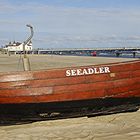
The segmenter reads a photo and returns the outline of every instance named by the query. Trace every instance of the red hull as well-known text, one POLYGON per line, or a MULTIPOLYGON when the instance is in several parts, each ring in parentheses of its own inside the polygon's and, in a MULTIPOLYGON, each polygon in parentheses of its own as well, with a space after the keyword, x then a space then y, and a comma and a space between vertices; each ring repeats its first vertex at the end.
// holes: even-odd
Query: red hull
MULTIPOLYGON (((115 63, 109 64, 97 65, 82 67, 69 68, 40 71, 23 72, 1 73, 0 75, 0 105, 26 104, 57 103, 77 101, 91 100, 100 99, 105 99, 109 98, 113 99, 132 98, 140 98, 140 59, 135 61, 126 62, 120 63, 115 63)), ((136 103, 139 104, 139 101, 136 103)))

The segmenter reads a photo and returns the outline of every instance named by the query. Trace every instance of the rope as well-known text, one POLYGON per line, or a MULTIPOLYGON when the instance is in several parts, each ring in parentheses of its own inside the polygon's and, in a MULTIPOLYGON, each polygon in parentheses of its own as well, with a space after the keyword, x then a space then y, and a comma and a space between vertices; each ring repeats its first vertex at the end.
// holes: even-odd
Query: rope
POLYGON ((19 71, 19 67, 21 62, 21 56, 22 56, 20 51, 20 56, 18 60, 17 69, 17 71, 19 71))

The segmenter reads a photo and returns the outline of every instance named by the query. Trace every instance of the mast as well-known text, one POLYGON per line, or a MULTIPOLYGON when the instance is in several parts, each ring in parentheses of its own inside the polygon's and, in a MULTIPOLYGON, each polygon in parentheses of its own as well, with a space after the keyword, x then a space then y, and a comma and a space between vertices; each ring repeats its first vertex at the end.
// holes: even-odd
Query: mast
POLYGON ((23 65, 24 71, 30 71, 31 70, 29 58, 27 57, 26 52, 25 46, 30 42, 33 36, 34 32, 33 31, 33 27, 31 25, 27 24, 26 26, 30 28, 31 33, 29 37, 28 37, 26 41, 24 41, 23 46, 23 60, 22 58, 23 62, 23 65))

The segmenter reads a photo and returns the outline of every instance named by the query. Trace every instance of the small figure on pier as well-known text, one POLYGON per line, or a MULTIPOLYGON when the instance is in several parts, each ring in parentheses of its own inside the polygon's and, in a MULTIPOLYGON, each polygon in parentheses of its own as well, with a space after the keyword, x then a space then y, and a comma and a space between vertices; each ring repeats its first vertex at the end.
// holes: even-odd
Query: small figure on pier
POLYGON ((120 56, 120 52, 118 51, 116 51, 116 57, 119 57, 120 56))
POLYGON ((135 58, 136 54, 135 50, 133 53, 133 58, 135 58))

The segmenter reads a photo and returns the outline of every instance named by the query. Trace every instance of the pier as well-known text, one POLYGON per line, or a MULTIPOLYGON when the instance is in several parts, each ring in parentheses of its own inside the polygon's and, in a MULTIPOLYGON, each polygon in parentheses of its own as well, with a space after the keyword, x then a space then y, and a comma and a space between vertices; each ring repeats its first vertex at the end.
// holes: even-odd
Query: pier
POLYGON ((112 51, 110 52, 117 51, 140 51, 140 47, 132 47, 126 48, 122 47, 124 48, 55 48, 43 49, 33 50, 34 53, 42 54, 47 53, 57 53, 55 54, 59 53, 57 54, 66 53, 71 53, 72 54, 74 52, 87 52, 100 51, 98 52, 102 51, 106 52, 107 51, 112 51))
MULTIPOLYGON (((39 49, 41 48, 30 50, 32 51, 28 51, 27 54, 37 54, 41 55, 45 54, 54 55, 64 55, 81 56, 104 56, 119 57, 123 56, 124 57, 134 57, 132 58, 138 57, 139 59, 140 55, 140 47, 131 47, 123 48, 125 47, 121 47, 119 48, 55 48, 39 49)), ((23 52, 21 51, 12 51, 10 52, 4 52, 2 53, 18 54, 23 54, 23 52)))
POLYGON ((66 55, 83 56, 110 56, 115 57, 113 56, 120 57, 120 56, 127 57, 131 57, 135 58, 136 57, 140 57, 140 47, 135 48, 129 47, 131 48, 60 48, 46 49, 42 49, 34 50, 31 52, 29 53, 36 54, 42 54, 59 55, 66 55))

